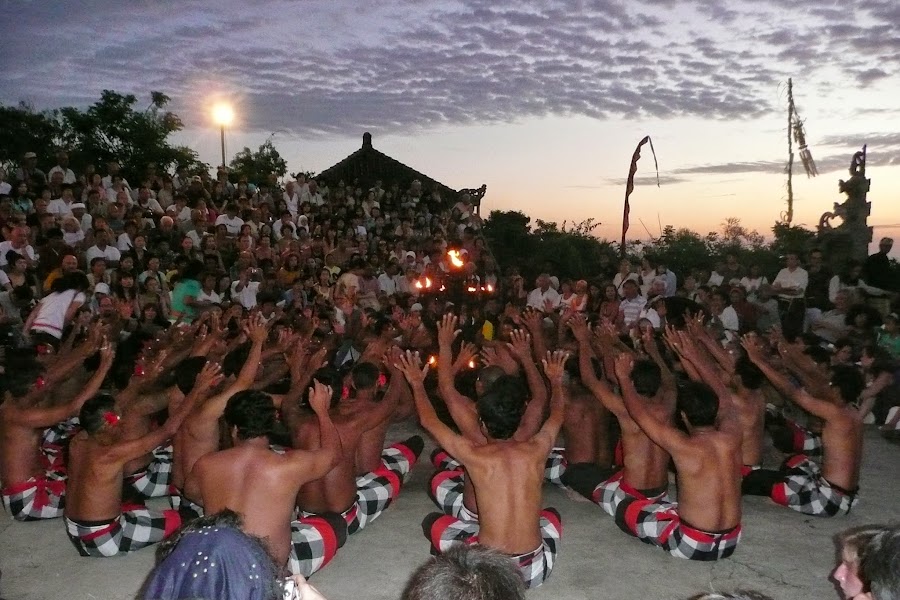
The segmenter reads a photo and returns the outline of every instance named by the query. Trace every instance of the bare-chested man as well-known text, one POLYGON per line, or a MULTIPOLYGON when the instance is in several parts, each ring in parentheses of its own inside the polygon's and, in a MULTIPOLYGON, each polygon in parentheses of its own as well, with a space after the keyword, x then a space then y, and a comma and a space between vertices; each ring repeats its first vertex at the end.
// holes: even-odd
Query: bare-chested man
POLYGON ((543 360, 545 373, 550 381, 552 393, 550 415, 538 432, 529 439, 520 441, 513 438, 521 424, 524 408, 521 399, 498 394, 494 388, 479 399, 477 410, 482 426, 482 442, 472 441, 469 436, 456 434, 440 420, 426 394, 424 380, 428 367, 421 369, 417 355, 406 353, 400 359, 400 367, 410 384, 421 423, 442 447, 461 462, 473 484, 478 501, 478 519, 462 518, 435 512, 423 520, 423 530, 431 542, 433 551, 442 552, 457 543, 478 538, 478 543, 509 555, 517 562, 526 587, 537 587, 547 579, 554 565, 562 529, 559 513, 553 509, 542 509, 542 488, 546 458, 556 439, 564 419, 565 393, 562 381, 567 353, 557 352, 543 360))
POLYGON ((15 368, 3 374, 7 391, 5 401, 0 404, 0 480, 4 505, 16 520, 26 521, 61 517, 65 508, 66 492, 66 470, 61 453, 51 455, 41 451, 41 435, 43 430, 76 415, 86 401, 98 392, 112 365, 114 352, 105 339, 101 348, 100 363, 96 371, 83 389, 69 401, 50 407, 36 406, 43 396, 44 382, 41 376, 42 369, 36 361, 15 361, 15 368))
MULTIPOLYGON (((424 446, 421 436, 414 436, 403 442, 396 443, 382 451, 380 463, 374 471, 357 477, 357 458, 362 440, 366 433, 383 425, 394 414, 399 396, 389 388, 402 384, 395 375, 391 381, 385 399, 378 403, 351 397, 341 399, 331 410, 332 419, 339 433, 341 444, 341 456, 335 465, 322 477, 304 484, 297 497, 297 507, 307 516, 325 513, 339 513, 346 521, 349 535, 357 532, 379 516, 399 493, 402 483, 414 465, 424 446)), ((305 450, 317 449, 321 443, 315 421, 289 404, 283 407, 282 412, 286 423, 291 431, 295 448, 305 450)))
POLYGON ((122 489, 126 464, 156 448, 175 434, 189 412, 204 393, 221 380, 218 366, 210 363, 198 375, 196 388, 159 428, 137 440, 122 440, 119 425, 120 416, 115 412, 115 398, 105 394, 96 395, 85 403, 80 412, 79 417, 83 430, 70 441, 68 469, 69 476, 65 520, 67 533, 72 543, 82 556, 105 557, 131 552, 160 541, 177 529, 181 522, 177 511, 169 510, 161 512, 149 510, 144 505, 126 506, 122 504, 122 489))
POLYGON ((242 391, 230 397, 223 414, 234 444, 232 448, 207 454, 197 460, 188 478, 185 491, 192 497, 201 498, 207 514, 214 514, 230 509, 241 516, 243 531, 262 539, 277 566, 307 577, 328 563, 334 556, 346 537, 346 523, 336 514, 297 520, 293 519, 297 494, 302 484, 325 475, 340 457, 340 437, 328 413, 332 392, 331 388, 316 382, 309 395, 309 404, 315 413, 321 446, 313 450, 289 450, 281 454, 272 450, 269 437, 275 425, 276 409, 271 396, 260 391, 242 391))
POLYGON ((708 385, 691 381, 680 388, 678 404, 687 433, 658 418, 639 395, 631 378, 634 367, 634 357, 624 353, 616 359, 615 370, 627 411, 631 417, 650 439, 670 454, 677 468, 678 502, 674 503, 665 498, 654 501, 648 499, 626 498, 619 504, 616 514, 623 518, 619 526, 645 542, 661 547, 675 557, 707 561, 725 558, 733 553, 741 537, 741 430, 730 397, 718 398, 708 385))
MULTIPOLYGON (((631 416, 621 396, 614 393, 608 383, 596 376, 592 362, 591 335, 583 319, 576 318, 569 323, 579 343, 579 363, 582 381, 599 401, 618 419, 621 431, 623 464, 621 469, 603 468, 595 463, 571 464, 562 477, 563 482, 602 507, 626 532, 631 533, 618 509, 627 497, 648 501, 667 500, 669 455, 668 451, 651 439, 631 416)), ((629 378, 644 407, 658 422, 673 425, 676 396, 674 377, 658 355, 654 340, 650 339, 646 346, 658 362, 645 360, 636 362, 629 378)))
MULTIPOLYGON (((453 384, 458 360, 453 362, 452 345, 458 334, 458 316, 447 313, 438 326, 439 353, 437 364, 438 384, 440 393, 461 434, 474 443, 486 443, 486 438, 481 429, 476 402, 460 393, 453 384)), ((475 490, 462 465, 444 449, 437 449, 431 458, 438 470, 431 479, 429 487, 433 500, 447 515, 477 520, 478 512, 475 490)), ((532 358, 531 339, 526 332, 519 330, 510 333, 511 342, 498 349, 511 364, 506 367, 510 370, 518 369, 520 363, 533 395, 522 415, 521 422, 512 439, 524 442, 535 435, 541 426, 547 403, 546 387, 532 358)), ((505 374, 500 367, 492 365, 482 370, 475 385, 479 401, 490 389, 526 405, 526 390, 517 376, 505 374)), ((467 352, 464 344, 460 356, 467 352)))
POLYGON ((852 367, 840 365, 833 367, 830 380, 830 393, 821 398, 813 397, 806 389, 794 387, 788 378, 770 364, 754 337, 745 337, 742 342, 749 357, 782 394, 813 415, 823 420, 822 436, 823 460, 821 468, 804 454, 791 455, 778 471, 768 470, 756 470, 745 479, 745 489, 748 494, 769 496, 776 502, 801 513, 819 516, 832 516, 849 513, 856 501, 863 447, 863 414, 849 402, 855 401, 864 388, 864 382, 860 373, 852 367))
MULTIPOLYGON (((183 515, 188 518, 201 515, 203 510, 198 498, 187 497, 183 490, 186 478, 197 460, 205 455, 219 450, 220 436, 219 422, 229 398, 236 393, 247 389, 252 385, 259 367, 264 344, 268 336, 269 327, 265 321, 258 317, 246 325, 245 332, 252 344, 249 354, 236 379, 225 386, 222 391, 206 399, 189 414, 173 439, 172 507, 181 510, 183 515)), ((203 357, 191 357, 181 363, 176 370, 178 388, 185 394, 197 389, 195 379, 203 364, 203 357)))

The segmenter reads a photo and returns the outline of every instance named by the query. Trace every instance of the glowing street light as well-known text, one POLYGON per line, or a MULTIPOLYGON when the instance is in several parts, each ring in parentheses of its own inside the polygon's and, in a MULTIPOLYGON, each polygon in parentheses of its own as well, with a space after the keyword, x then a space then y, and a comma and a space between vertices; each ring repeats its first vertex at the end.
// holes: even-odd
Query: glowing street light
POLYGON ((221 142, 222 166, 226 167, 225 144, 225 130, 226 126, 231 124, 234 118, 234 112, 231 106, 227 104, 221 103, 214 106, 212 110, 212 115, 214 122, 220 126, 221 142))

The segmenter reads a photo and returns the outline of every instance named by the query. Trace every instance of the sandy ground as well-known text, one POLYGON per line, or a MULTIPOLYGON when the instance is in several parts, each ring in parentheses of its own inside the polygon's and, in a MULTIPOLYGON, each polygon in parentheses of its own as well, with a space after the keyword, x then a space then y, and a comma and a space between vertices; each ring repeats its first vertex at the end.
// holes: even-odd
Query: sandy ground
MULTIPOLYGON (((679 600, 699 591, 757 589, 779 600, 829 600, 839 598, 827 577, 835 561, 831 536, 844 528, 871 522, 900 522, 900 505, 895 496, 900 487, 900 445, 890 444, 868 430, 860 501, 850 516, 828 519, 807 517, 760 498, 747 498, 744 507, 744 538, 732 558, 712 564, 680 560, 624 535, 596 505, 570 500, 563 491, 548 484, 545 488, 545 505, 557 507, 563 518, 564 532, 557 564, 548 582, 528 595, 535 600, 562 598, 569 600, 594 599, 679 600)), ((0 595, 7 600, 45 600, 56 598, 71 600, 123 600, 133 598, 155 562, 152 548, 127 556, 100 560, 79 557, 66 538, 61 520, 19 524, 0 512, 0 595)), ((429 444, 398 500, 371 526, 351 538, 332 563, 311 580, 330 600, 352 598, 397 599, 411 570, 428 558, 428 545, 419 527, 423 517, 435 509, 425 491, 432 468, 426 457, 433 445, 429 444)), ((408 427, 395 427, 389 434, 389 439, 402 439, 410 432, 408 427)))

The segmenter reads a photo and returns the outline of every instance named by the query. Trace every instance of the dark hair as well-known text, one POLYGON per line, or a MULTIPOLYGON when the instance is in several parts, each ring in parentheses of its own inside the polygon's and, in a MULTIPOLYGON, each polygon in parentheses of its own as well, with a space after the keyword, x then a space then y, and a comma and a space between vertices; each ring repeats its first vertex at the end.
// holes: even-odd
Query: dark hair
POLYGON ((101 393, 87 400, 82 407, 79 414, 79 420, 81 425, 88 434, 92 435, 101 429, 105 423, 104 418, 105 413, 113 411, 115 404, 115 399, 112 395, 101 393))
POLYGON ((175 368, 175 384, 182 393, 186 395, 193 390, 197 377, 204 367, 207 361, 206 357, 198 356, 189 357, 181 361, 175 368))
POLYGON ((868 585, 874 600, 897 600, 900 596, 900 526, 896 525, 876 535, 864 548, 861 558, 861 580, 868 585))
POLYGON ((238 345, 225 356, 222 361, 222 373, 227 377, 240 372, 247 361, 252 347, 252 342, 248 341, 238 345))
MULTIPOLYGON (((817 345, 807 347, 804 353, 812 359, 817 365, 826 365, 830 364, 831 354, 828 350, 817 345)), ((839 344, 835 343, 837 347, 839 344)))
POLYGON ((233 394, 227 402, 224 412, 224 420, 228 426, 237 428, 238 439, 245 440, 269 435, 275 426, 276 418, 276 410, 271 396, 263 392, 254 390, 246 390, 233 394))
POLYGON ((75 290, 81 292, 89 289, 90 285, 89 281, 84 273, 80 271, 72 271, 56 279, 52 288, 53 292, 61 292, 69 290, 75 290))
POLYGON ((687 420, 689 425, 696 427, 708 427, 715 424, 718 414, 718 398, 713 390, 708 385, 698 382, 689 381, 684 383, 679 387, 677 403, 679 409, 687 420))
POLYGON ((497 379, 484 394, 477 400, 477 412, 489 435, 496 439, 509 439, 516 431, 520 423, 525 407, 525 388, 520 379, 513 376, 506 375, 497 379))
POLYGON ((43 372, 45 367, 38 361, 36 352, 32 349, 23 349, 13 352, 8 347, 4 353, 4 372, 0 380, 0 404, 3 399, 3 392, 8 391, 13 397, 18 398, 26 395, 43 372))
POLYGON ((830 385, 837 388, 843 401, 847 403, 855 402, 865 387, 865 382, 863 376, 857 368, 846 365, 834 365, 831 370, 831 374, 830 385))
POLYGON ((205 269, 205 263, 199 260, 190 260, 184 268, 181 275, 183 280, 190 279, 199 280, 201 274, 205 269))
POLYGON ((380 372, 377 366, 370 362, 360 362, 354 366, 351 372, 351 377, 354 387, 358 390, 362 390, 372 388, 376 386, 380 372))
POLYGON ((430 559, 416 570, 409 580, 401 596, 401 600, 442 600, 449 598, 460 600, 525 600, 525 587, 514 560, 510 557, 480 545, 469 545, 460 543, 452 546, 441 554, 430 559))
POLYGON ((741 378, 741 385, 746 388, 752 390, 759 389, 763 384, 765 380, 765 374, 745 355, 741 355, 735 363, 735 374, 741 378))
POLYGON ((655 362, 648 360, 639 360, 635 362, 631 375, 631 379, 634 384, 636 390, 641 396, 650 397, 654 396, 658 391, 661 385, 661 371, 659 367, 655 362))

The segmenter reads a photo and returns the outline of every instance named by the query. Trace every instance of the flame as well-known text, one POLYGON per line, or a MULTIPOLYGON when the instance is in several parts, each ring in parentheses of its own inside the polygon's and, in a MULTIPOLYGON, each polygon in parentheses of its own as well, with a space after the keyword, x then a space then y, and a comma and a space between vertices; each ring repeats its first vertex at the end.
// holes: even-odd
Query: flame
POLYGON ((465 263, 462 259, 459 250, 449 250, 447 254, 450 260, 451 265, 457 268, 461 268, 464 267, 465 263))
POLYGON ((472 286, 468 286, 467 289, 468 292, 473 293, 477 292, 478 291, 477 287, 472 286))
POLYGON ((486 291, 489 293, 493 293, 494 289, 492 285, 490 284, 489 283, 486 287, 486 291))
POLYGON ((432 367, 436 365, 437 363, 437 358, 435 355, 431 355, 428 359, 428 365, 432 366, 432 367))
POLYGON ((420 290, 424 287, 422 282, 420 281, 416 281, 415 286, 415 288, 420 290))
POLYGON ((476 367, 476 365, 474 359, 473 359, 468 362, 468 367, 471 369, 475 369, 476 367))
POLYGON ((426 289, 430 289, 432 287, 433 283, 431 279, 427 277, 426 276, 424 282, 425 280, 424 286, 426 289))

